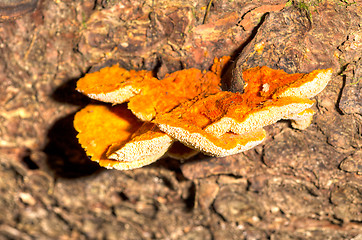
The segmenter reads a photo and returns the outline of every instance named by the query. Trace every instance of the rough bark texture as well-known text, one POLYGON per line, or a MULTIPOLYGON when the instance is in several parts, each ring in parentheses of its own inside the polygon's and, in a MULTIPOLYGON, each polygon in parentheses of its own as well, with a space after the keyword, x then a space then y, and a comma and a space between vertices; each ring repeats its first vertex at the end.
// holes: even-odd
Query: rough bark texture
POLYGON ((35 0, 20 0, 11 5, 10 1, 2 0, 0 4, 0 91, 0 239, 356 239, 362 239, 362 149, 362 80, 362 2, 344 1, 224 1, 214 0, 205 21, 208 1, 90 1, 39 1, 34 9, 35 0), (77 142, 72 124, 74 112, 90 101, 74 90, 76 80, 87 72, 117 63, 126 68, 152 70, 160 77, 179 69, 191 67, 208 69, 214 57, 233 55, 233 61, 224 87, 232 91, 242 90, 241 71, 246 68, 261 65, 283 69, 288 72, 308 72, 318 68, 333 68, 334 76, 327 88, 316 97, 316 115, 311 126, 303 131, 291 129, 288 122, 282 121, 268 127, 268 139, 261 145, 245 153, 223 158, 211 158, 200 154, 187 161, 181 162, 167 158, 141 169, 123 172, 102 169, 88 160, 77 142))

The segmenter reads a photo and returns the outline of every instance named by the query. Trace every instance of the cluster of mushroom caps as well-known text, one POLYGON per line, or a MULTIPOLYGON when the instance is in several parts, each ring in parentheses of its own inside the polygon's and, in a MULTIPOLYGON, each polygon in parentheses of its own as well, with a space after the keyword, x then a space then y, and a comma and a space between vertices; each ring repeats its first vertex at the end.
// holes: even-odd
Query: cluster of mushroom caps
POLYGON ((100 166, 122 170, 138 168, 154 162, 163 156, 168 156, 179 159, 187 159, 200 151, 210 156, 226 156, 246 151, 261 143, 267 137, 263 127, 284 119, 292 119, 292 126, 299 129, 305 129, 311 123, 314 112, 311 108, 315 101, 309 100, 323 90, 331 78, 332 69, 316 70, 308 74, 288 74, 281 70, 274 70, 267 67, 256 67, 244 71, 242 76, 245 82, 244 93, 236 92, 222 91, 220 85, 222 69, 229 60, 229 56, 215 59, 210 71, 203 71, 196 69, 188 69, 175 72, 160 80, 154 77, 150 71, 128 71, 116 65, 104 68, 97 72, 89 73, 78 81, 76 89, 91 98, 112 104, 93 103, 80 110, 75 116, 74 123, 75 129, 79 132, 77 136, 81 145, 92 160, 98 162, 100 166))

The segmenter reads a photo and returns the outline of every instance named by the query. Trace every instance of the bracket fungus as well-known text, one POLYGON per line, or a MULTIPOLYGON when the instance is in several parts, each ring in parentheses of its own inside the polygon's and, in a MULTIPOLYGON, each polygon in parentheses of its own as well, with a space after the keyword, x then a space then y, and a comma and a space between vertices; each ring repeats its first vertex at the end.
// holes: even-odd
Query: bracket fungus
POLYGON ((229 56, 215 59, 210 71, 201 71, 197 69, 188 69, 175 72, 158 81, 149 71, 128 71, 116 65, 104 68, 97 72, 89 73, 78 81, 76 89, 93 99, 114 104, 109 106, 90 104, 75 115, 74 126, 79 133, 77 138, 91 160, 99 162, 101 166, 120 170, 138 168, 149 164, 164 156, 168 156, 184 160, 200 151, 208 155, 217 156, 225 156, 246 151, 261 143, 267 137, 263 127, 274 123, 281 119, 291 119, 293 128, 304 129, 308 127, 315 112, 311 108, 315 102, 310 99, 322 91, 331 79, 332 69, 316 70, 307 74, 300 73, 288 74, 281 70, 274 70, 267 67, 256 67, 243 71, 245 86, 243 94, 220 90, 221 74, 223 68, 229 60, 229 56))
POLYGON ((143 123, 136 118, 124 105, 109 106, 90 104, 83 109, 76 113, 74 121, 75 128, 79 133, 77 136, 80 143, 92 160, 98 162, 100 166, 108 168, 114 168, 122 170, 137 168, 147 165, 159 159, 167 150, 174 140, 167 135, 159 131, 155 125, 151 123, 143 123), (139 145, 143 146, 140 149, 139 145))

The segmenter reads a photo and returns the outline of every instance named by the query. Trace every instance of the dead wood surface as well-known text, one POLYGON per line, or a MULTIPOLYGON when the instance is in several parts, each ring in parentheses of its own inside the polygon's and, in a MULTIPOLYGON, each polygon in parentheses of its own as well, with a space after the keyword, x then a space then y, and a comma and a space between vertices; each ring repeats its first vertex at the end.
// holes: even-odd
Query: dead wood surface
POLYGON ((362 136, 362 4, 358 1, 241 1, 213 0, 206 19, 204 19, 209 1, 154 0, 138 1, 65 1, 39 0, 34 10, 35 0, 18 0, 13 7, 9 1, 2 0, 0 16, 0 239, 232 239, 362 239, 362 136), (311 126, 303 131, 291 129, 288 122, 282 121, 267 128, 268 138, 263 144, 242 154, 221 158, 208 157, 201 154, 182 162, 166 158, 146 167, 132 171, 105 170, 90 162, 77 142, 72 123, 75 112, 90 101, 75 90, 76 80, 87 72, 117 63, 128 69, 151 69, 160 77, 176 70, 192 67, 207 69, 214 58, 231 54, 233 61, 224 84, 226 89, 236 91, 242 86, 241 71, 246 68, 265 65, 291 72, 307 72, 320 68, 333 68, 333 79, 324 91, 316 97, 316 115, 311 126))

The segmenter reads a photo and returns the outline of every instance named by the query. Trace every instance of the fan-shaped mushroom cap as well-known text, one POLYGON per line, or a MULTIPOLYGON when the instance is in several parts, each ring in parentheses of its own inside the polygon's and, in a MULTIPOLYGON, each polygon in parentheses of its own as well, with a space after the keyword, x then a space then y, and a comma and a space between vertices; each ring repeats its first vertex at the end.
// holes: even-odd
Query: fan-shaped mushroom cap
POLYGON ((98 162, 100 166, 122 170, 137 168, 147 165, 157 160, 164 155, 167 150, 174 140, 167 135, 159 131, 156 126, 150 123, 146 126, 141 127, 142 123, 123 105, 111 107, 102 105, 89 105, 75 115, 74 124, 75 128, 79 133, 77 136, 81 145, 85 150, 88 156, 94 161, 98 162))
POLYGON ((264 126, 272 124, 286 116, 300 112, 312 106, 314 102, 305 98, 300 98, 288 97, 266 102, 258 107, 252 108, 247 105, 240 94, 225 92, 220 93, 204 98, 188 102, 176 108, 169 113, 157 117, 154 121, 160 128, 164 132, 186 145, 211 155, 224 156, 247 150, 252 146, 259 144, 265 138, 265 133, 260 131, 264 126), (228 106, 226 113, 220 105, 226 102, 230 102, 235 103, 235 106, 228 106), (234 111, 229 112, 230 108, 234 111))
POLYGON ((86 74, 84 77, 78 80, 76 90, 84 94, 93 99, 105 102, 113 103, 117 104, 129 101, 130 98, 138 94, 141 90, 140 85, 142 85, 142 82, 147 82, 147 84, 151 84, 158 79, 152 78, 152 72, 148 71, 137 71, 133 70, 129 71, 125 69, 121 68, 117 65, 113 65, 115 66, 102 68, 100 71, 95 72, 86 74))
MULTIPOLYGON (((241 96, 234 95, 229 97, 229 102, 223 100, 228 109, 226 113, 210 125, 206 127, 206 131, 217 135, 221 135, 229 131, 240 134, 247 132, 259 127, 264 124, 269 125, 283 118, 288 115, 292 115, 301 112, 313 103, 306 98, 313 97, 325 88, 331 78, 332 73, 332 69, 320 70, 316 70, 308 74, 288 74, 281 70, 274 70, 267 67, 256 67, 245 71, 243 75, 246 85, 244 92, 241 96), (243 114, 249 109, 251 112, 247 115, 243 114)), ((309 121, 305 119, 299 121, 299 127, 306 128, 309 122, 310 124, 312 117, 309 113, 309 121)), ((297 120, 294 120, 292 124, 297 127, 297 120)))
POLYGON ((293 96, 297 97, 312 98, 318 94, 326 87, 332 76, 332 69, 323 69, 321 70, 315 70, 308 74, 304 74, 301 78, 289 85, 286 89, 282 89, 274 94, 274 98, 293 96))
POLYGON ((288 116, 296 114, 303 111, 308 108, 312 107, 315 102, 306 98, 287 97, 274 100, 270 100, 257 107, 253 108, 247 108, 247 106, 240 106, 240 108, 235 108, 231 111, 226 114, 218 121, 206 127, 205 130, 206 131, 213 134, 218 136, 230 131, 236 134, 244 134, 257 129, 261 128, 265 126, 270 125, 288 116))

